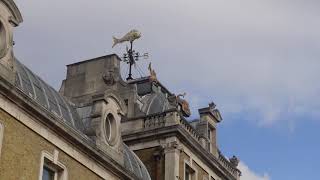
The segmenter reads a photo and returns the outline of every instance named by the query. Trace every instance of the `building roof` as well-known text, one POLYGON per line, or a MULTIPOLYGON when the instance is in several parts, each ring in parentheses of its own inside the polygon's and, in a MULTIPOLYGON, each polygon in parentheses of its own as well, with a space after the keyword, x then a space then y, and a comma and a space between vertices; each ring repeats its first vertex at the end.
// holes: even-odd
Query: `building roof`
POLYGON ((129 171, 136 173, 134 174, 142 180, 149 180, 151 179, 146 168, 141 161, 137 156, 136 154, 135 154, 130 150, 128 146, 124 145, 124 153, 125 165, 126 169, 131 170, 129 171))
MULTIPOLYGON (((26 95, 33 99, 35 102, 41 106, 47 111, 56 117, 61 120, 62 124, 66 125, 73 128, 84 136, 87 136, 83 133, 85 129, 85 126, 76 109, 73 105, 62 96, 53 88, 36 75, 28 68, 16 59, 16 77, 15 86, 19 89, 26 95)), ((149 180, 151 179, 145 166, 135 154, 123 143, 124 147, 124 168, 133 173, 137 177, 142 180, 149 180)))
POLYGON ((32 98, 36 102, 44 108, 53 114, 67 124, 71 126, 80 131, 83 131, 84 127, 82 121, 78 118, 75 110, 69 102, 63 97, 54 89, 46 83, 39 77, 36 75, 29 69, 17 60, 16 63, 16 79, 15 86, 22 91, 28 96, 32 98))
POLYGON ((163 112, 169 109, 169 103, 165 95, 161 93, 151 93, 153 94, 148 94, 142 97, 141 99, 142 105, 143 103, 141 110, 147 115, 149 115, 163 112))

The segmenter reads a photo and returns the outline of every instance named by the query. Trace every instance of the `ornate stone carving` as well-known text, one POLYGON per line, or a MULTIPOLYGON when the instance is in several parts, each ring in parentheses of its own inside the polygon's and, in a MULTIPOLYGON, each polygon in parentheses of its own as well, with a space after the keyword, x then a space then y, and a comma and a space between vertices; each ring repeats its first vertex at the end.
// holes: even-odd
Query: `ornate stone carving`
POLYGON ((172 141, 174 142, 170 142, 164 145, 163 146, 164 152, 165 154, 171 152, 176 151, 176 150, 180 152, 183 150, 182 146, 176 141, 172 141))
POLYGON ((148 69, 150 73, 149 80, 152 82, 158 82, 156 73, 154 69, 153 70, 150 62, 148 69))
POLYGON ((1 17, 0 18, 0 58, 4 57, 7 53, 9 48, 8 47, 8 40, 9 42, 8 35, 8 31, 1 17))
POLYGON ((103 76, 103 79, 106 84, 110 86, 115 84, 116 80, 114 76, 114 71, 110 71, 106 72, 103 76))
POLYGON ((174 95, 172 95, 167 98, 170 104, 170 105, 175 106, 177 106, 177 97, 174 95))
POLYGON ((168 98, 169 104, 173 106, 178 107, 180 106, 181 107, 181 111, 183 115, 183 116, 188 117, 191 115, 190 107, 188 102, 184 99, 181 98, 184 98, 186 95, 186 93, 184 93, 182 94, 169 96, 168 98))
POLYGON ((230 161, 230 162, 232 166, 236 168, 238 165, 240 161, 236 156, 234 156, 228 160, 230 161))

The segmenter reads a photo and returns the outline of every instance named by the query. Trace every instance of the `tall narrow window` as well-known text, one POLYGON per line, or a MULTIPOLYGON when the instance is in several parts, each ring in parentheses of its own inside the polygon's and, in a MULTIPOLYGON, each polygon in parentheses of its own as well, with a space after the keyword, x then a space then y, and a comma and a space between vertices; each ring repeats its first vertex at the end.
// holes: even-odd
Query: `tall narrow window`
POLYGON ((212 130, 209 126, 207 134, 208 142, 208 151, 211 152, 212 140, 212 133, 211 132, 212 130))
POLYGON ((40 180, 65 180, 65 169, 57 164, 55 164, 48 159, 46 157, 44 160, 44 164, 42 168, 42 179, 40 180))
POLYGON ((0 156, 1 158, 1 154, 2 144, 4 131, 4 127, 0 121, 0 156))
POLYGON ((58 160, 58 151, 55 150, 53 155, 52 155, 47 152, 43 152, 42 155, 41 162, 41 166, 39 180, 67 180, 68 176, 66 167, 60 162, 58 160))
POLYGON ((54 180, 56 172, 48 168, 48 167, 45 166, 44 165, 43 170, 42 180, 54 180))
POLYGON ((184 180, 194 180, 195 175, 195 171, 187 164, 185 164, 185 173, 184 180))
POLYGON ((191 172, 187 169, 186 168, 185 175, 185 180, 191 180, 191 172))

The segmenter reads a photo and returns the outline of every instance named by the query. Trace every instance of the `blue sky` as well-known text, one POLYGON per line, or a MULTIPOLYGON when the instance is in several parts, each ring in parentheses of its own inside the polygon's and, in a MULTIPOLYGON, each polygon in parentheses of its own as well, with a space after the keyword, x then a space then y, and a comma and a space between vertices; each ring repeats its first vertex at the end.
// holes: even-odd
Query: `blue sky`
POLYGON ((176 93, 186 92, 193 111, 193 118, 197 117, 197 109, 206 106, 211 100, 217 104, 224 118, 218 129, 220 147, 227 156, 238 155, 242 161, 243 180, 274 180, 317 179, 316 172, 320 170, 318 153, 320 148, 318 127, 320 122, 320 85, 318 78, 320 74, 320 21, 319 1, 313 0, 188 0, 164 0, 160 1, 146 0, 119 0, 115 1, 89 0, 34 0, 30 1, 16 0, 25 20, 15 31, 15 56, 57 89, 65 77, 65 65, 71 63, 113 53, 122 54, 125 49, 124 45, 111 49, 113 35, 119 37, 134 28, 140 30, 144 36, 136 43, 136 49, 142 52, 149 52, 150 60, 139 62, 139 68, 147 74, 147 64, 151 61, 158 74, 158 78, 171 90, 176 93))

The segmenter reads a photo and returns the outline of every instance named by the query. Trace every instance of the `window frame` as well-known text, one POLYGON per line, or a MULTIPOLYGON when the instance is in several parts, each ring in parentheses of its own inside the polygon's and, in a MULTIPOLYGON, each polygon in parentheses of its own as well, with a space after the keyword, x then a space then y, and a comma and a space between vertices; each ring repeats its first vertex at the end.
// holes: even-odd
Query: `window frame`
POLYGON ((185 161, 184 166, 184 178, 182 179, 187 180, 195 180, 199 179, 197 177, 197 170, 194 169, 191 164, 187 161, 185 161), (190 177, 189 178, 191 179, 186 179, 186 173, 187 171, 191 171, 190 173, 190 177), (187 169, 188 167, 188 170, 187 169))
POLYGON ((68 173, 67 169, 65 165, 58 161, 58 158, 59 152, 56 150, 55 149, 53 155, 46 151, 42 151, 41 157, 40 166, 39 180, 42 180, 43 176, 43 172, 44 168, 45 167, 50 170, 54 172, 54 180, 68 180, 68 173))
POLYGON ((2 122, 0 122, 0 157, 1 159, 1 154, 3 141, 4 131, 4 126, 2 122))

